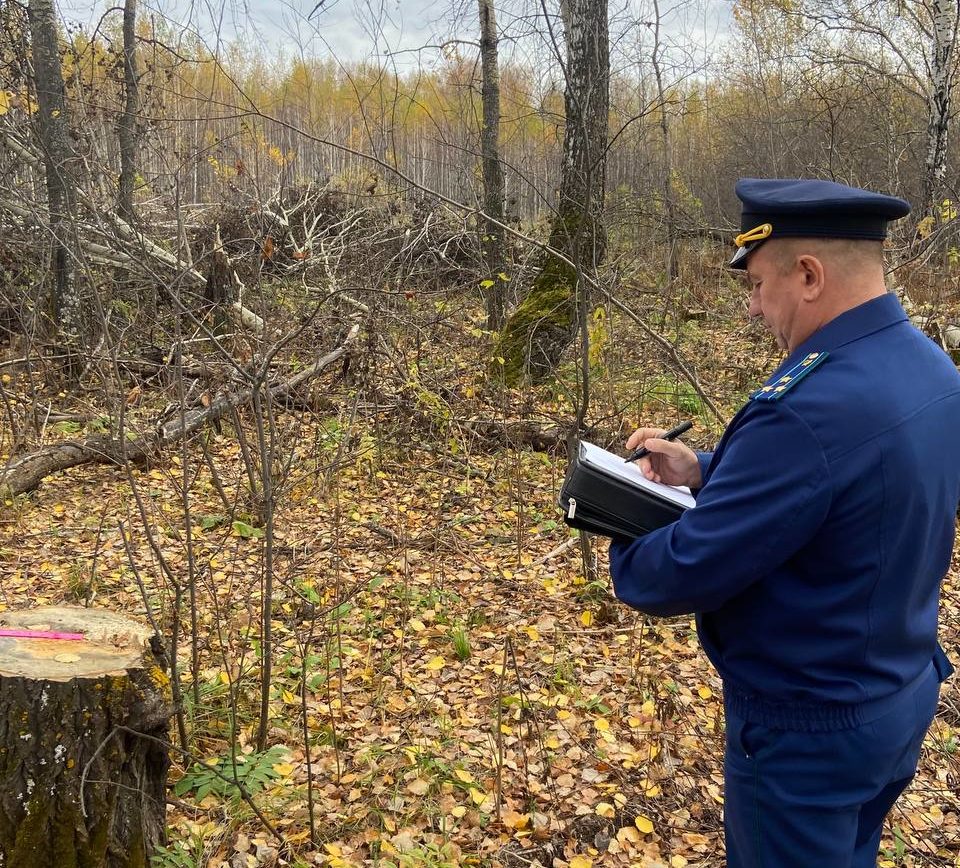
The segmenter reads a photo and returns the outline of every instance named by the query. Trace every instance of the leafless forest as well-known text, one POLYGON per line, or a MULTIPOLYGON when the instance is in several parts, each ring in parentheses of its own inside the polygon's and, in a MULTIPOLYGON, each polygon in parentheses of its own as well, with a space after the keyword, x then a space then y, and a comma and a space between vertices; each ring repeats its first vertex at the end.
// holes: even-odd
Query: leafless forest
MULTIPOLYGON (((543 0, 478 0, 456 5, 355 3, 369 43, 363 55, 337 56, 323 38, 348 13, 323 1, 296 9, 301 38, 225 33, 209 9, 173 11, 127 1, 79 24, 48 0, 0 1, 0 609, 50 604, 110 608, 150 624, 171 709, 166 829, 146 860, 88 863, 163 868, 306 866, 723 866, 720 686, 687 619, 650 619, 619 606, 610 595, 604 542, 567 530, 555 505, 570 448, 581 437, 616 449, 638 423, 696 422, 687 442, 705 448, 781 357, 770 337, 746 318, 746 290, 724 266, 739 215, 733 185, 740 176, 821 177, 891 192, 914 204, 888 242, 889 280, 915 322, 960 362, 960 143, 956 137, 959 0, 543 0), (391 44, 399 16, 430 20, 423 45, 391 44)), ((947 684, 917 781, 888 824, 881 866, 960 866, 960 691, 947 684)), ((960 572, 956 560, 944 586, 942 644, 960 659, 960 572)), ((0 850, 14 809, 0 795, 0 850)), ((5 789, 15 772, 0 758, 5 789)))

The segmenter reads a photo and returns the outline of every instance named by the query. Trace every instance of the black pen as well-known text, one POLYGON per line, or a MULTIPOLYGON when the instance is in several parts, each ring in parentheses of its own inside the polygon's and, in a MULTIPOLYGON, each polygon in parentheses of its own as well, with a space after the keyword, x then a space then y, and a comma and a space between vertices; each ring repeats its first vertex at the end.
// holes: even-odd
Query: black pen
MULTIPOLYGON (((691 421, 685 421, 655 438, 648 439, 662 439, 670 441, 675 439, 690 429, 693 424, 691 421)), ((623 460, 628 463, 643 457, 649 454, 649 450, 642 446, 623 460)))

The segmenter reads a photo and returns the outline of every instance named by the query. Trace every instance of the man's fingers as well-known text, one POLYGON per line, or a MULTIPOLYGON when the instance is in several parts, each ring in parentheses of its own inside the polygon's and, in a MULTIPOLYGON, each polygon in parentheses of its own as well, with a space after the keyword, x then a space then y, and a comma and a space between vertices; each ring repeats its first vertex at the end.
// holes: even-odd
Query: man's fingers
POLYGON ((650 453, 662 454, 666 457, 678 457, 684 453, 685 447, 681 444, 656 437, 651 437, 646 439, 643 445, 650 453))
POLYGON ((656 437, 665 433, 665 429, 657 428, 637 428, 626 441, 625 448, 632 451, 636 449, 646 440, 650 438, 656 437))
POLYGON ((650 457, 645 456, 636 462, 638 467, 646 478, 656 481, 656 475, 654 471, 650 457))

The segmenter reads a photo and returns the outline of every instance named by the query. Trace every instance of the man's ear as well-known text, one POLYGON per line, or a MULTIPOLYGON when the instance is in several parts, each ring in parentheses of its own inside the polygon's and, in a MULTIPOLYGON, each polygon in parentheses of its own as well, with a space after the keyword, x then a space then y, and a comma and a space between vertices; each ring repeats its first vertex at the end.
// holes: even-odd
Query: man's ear
POLYGON ((802 286, 802 300, 809 302, 816 301, 823 292, 825 276, 823 264, 819 258, 811 254, 804 254, 797 257, 796 267, 799 274, 802 286))

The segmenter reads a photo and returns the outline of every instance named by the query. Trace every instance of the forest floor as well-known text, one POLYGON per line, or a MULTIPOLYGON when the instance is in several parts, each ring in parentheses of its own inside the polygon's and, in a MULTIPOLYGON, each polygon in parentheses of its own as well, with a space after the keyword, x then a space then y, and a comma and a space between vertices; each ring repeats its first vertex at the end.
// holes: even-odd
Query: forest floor
MULTIPOLYGON (((579 548, 554 506, 565 466, 563 455, 481 444, 420 393, 413 397, 445 424, 430 432, 396 428, 396 406, 356 413, 344 392, 340 411, 280 422, 292 470, 278 496, 275 544, 270 752, 254 752, 259 696, 259 612, 264 582, 264 536, 252 515, 242 449, 230 424, 205 436, 209 463, 197 448, 175 450, 161 463, 126 472, 111 466, 83 466, 47 479, 36 493, 7 502, 0 526, 0 609, 57 604, 95 605, 143 616, 147 608, 169 629, 172 589, 157 565, 157 550, 184 584, 194 580, 196 634, 185 607, 180 662, 193 763, 174 761, 169 819, 171 841, 155 861, 158 868, 291 865, 379 866, 536 865, 722 866, 722 710, 720 682, 700 649, 691 617, 653 620, 613 601, 600 540, 598 580, 587 581, 579 548), (228 767, 232 740, 257 805, 285 839, 272 839, 240 798, 220 788, 205 767, 228 767), (228 511, 216 484, 238 507, 228 511), (130 536, 132 559, 126 551, 121 525, 130 536)), ((892 816, 882 843, 882 866, 960 866, 960 688, 956 679, 945 685, 940 714, 926 741, 919 776, 892 816)), ((742 329, 704 324, 693 329, 686 349, 729 408, 776 363, 775 350, 742 329)), ((434 344, 436 373, 467 404, 484 389, 482 378, 448 352, 459 338, 447 335, 434 344)), ((944 587, 944 645, 960 660, 960 564, 955 562, 944 587)), ((637 405, 649 417, 670 425, 694 398, 679 386, 668 401, 656 386, 637 405)), ((556 397, 541 394, 525 413, 557 412, 556 397)), ((720 428, 703 417, 693 443, 708 444, 720 428)), ((607 347, 626 356, 621 339, 607 336, 607 347)), ((621 436, 629 425, 616 418, 610 427, 621 436)), ((637 366, 662 366, 654 353, 637 366)))

